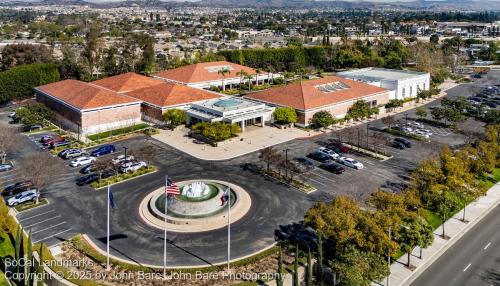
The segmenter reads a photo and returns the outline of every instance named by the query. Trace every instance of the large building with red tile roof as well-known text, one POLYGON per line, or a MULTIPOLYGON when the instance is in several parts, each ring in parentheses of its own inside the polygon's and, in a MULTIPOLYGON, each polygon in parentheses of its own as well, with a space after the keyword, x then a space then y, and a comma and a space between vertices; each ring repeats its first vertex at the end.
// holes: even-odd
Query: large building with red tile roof
POLYGON ((92 82, 92 84, 98 85, 105 88, 112 90, 119 93, 125 93, 140 89, 154 86, 162 83, 162 81, 158 80, 142 75, 137 74, 133 72, 129 72, 124 74, 108 77, 103 79, 92 82))
POLYGON ((265 73, 259 73, 258 75, 256 70, 245 66, 225 61, 218 61, 216 62, 210 62, 194 64, 178 68, 162 71, 154 74, 153 77, 166 81, 186 85, 197 88, 204 89, 208 89, 212 87, 218 87, 222 89, 225 85, 227 89, 232 87, 248 81, 242 76, 242 72, 248 75, 253 75, 252 82, 256 84, 267 82, 271 78, 276 75, 265 73), (222 70, 226 70, 229 72, 223 76, 218 72, 222 70))
POLYGON ((219 94, 205 90, 193 88, 183 85, 165 82, 161 82, 160 84, 142 88, 126 93, 126 95, 137 99, 143 102, 142 110, 144 118, 151 121, 158 120, 162 120, 162 115, 169 109, 175 108, 184 109, 191 104, 212 99, 216 99, 222 97, 219 94))
POLYGON ((37 87, 35 89, 37 100, 56 112, 58 121, 62 126, 71 131, 81 134, 93 134, 136 124, 141 121, 141 101, 135 98, 121 94, 106 88, 96 85, 75 80, 65 80, 37 87))
POLYGON ((346 115, 350 107, 358 100, 364 100, 368 102, 373 106, 384 105, 389 101, 389 97, 390 91, 383 88, 357 81, 347 79, 335 76, 330 76, 322 78, 298 82, 250 94, 246 98, 268 104, 273 106, 292 107, 296 109, 299 119, 297 125, 308 126, 310 120, 314 114, 320 111, 326 111, 332 114, 335 118, 340 118, 346 115))

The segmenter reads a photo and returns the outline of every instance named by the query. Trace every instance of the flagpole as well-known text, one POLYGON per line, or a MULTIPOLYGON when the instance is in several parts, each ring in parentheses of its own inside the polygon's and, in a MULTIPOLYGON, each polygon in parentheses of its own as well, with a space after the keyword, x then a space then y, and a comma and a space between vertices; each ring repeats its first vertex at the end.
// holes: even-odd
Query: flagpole
POLYGON ((107 192, 107 239, 106 254, 107 252, 106 261, 106 270, 108 271, 110 270, 109 259, 109 252, 110 228, 110 187, 108 183, 107 192))
POLYGON ((228 199, 228 241, 227 258, 228 256, 227 264, 228 274, 230 271, 230 226, 231 222, 230 219, 231 201, 231 190, 232 189, 228 188, 229 192, 228 193, 229 198, 228 199))
POLYGON ((168 175, 166 175, 165 182, 165 207, 164 226, 164 248, 163 267, 163 276, 165 280, 166 278, 166 266, 167 260, 166 256, 167 252, 166 247, 167 249, 167 223, 168 203, 168 190, 167 192, 168 184, 168 175))

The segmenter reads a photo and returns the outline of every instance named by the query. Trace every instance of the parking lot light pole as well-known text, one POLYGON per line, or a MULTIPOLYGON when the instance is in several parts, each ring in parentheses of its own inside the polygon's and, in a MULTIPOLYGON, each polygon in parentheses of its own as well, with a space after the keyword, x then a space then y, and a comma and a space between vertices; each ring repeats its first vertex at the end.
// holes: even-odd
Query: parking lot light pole
MULTIPOLYGON (((391 271, 390 272, 391 261, 391 257, 390 253, 391 253, 390 249, 390 245, 389 245, 388 250, 388 255, 387 259, 388 267, 388 272, 386 286, 389 286, 390 277, 391 271)), ((389 241, 389 243, 392 241, 392 225, 390 225, 388 229, 389 241)), ((410 229, 410 227, 402 224, 398 224, 402 227, 406 229, 410 229)))
POLYGON ((408 112, 405 112, 405 127, 408 127, 408 112))
POLYGON ((285 179, 288 179, 288 153, 289 149, 288 148, 284 150, 285 154, 285 179))
POLYGON ((128 147, 123 146, 122 148, 124 149, 124 161, 127 161, 127 151, 128 147))
POLYGON ((366 129, 367 133, 367 142, 366 140, 367 144, 367 149, 369 146, 369 129, 370 125, 371 124, 367 123, 367 131, 366 129))

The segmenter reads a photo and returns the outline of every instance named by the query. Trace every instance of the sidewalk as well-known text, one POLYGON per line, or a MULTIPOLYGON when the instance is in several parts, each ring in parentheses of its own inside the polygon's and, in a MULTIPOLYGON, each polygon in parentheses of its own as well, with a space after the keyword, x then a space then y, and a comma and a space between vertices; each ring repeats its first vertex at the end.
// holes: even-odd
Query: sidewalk
MULTIPOLYGON (((431 246, 423 250, 423 259, 419 259, 420 250, 418 247, 413 250, 411 264, 416 268, 412 271, 405 266, 407 259, 406 254, 391 265, 390 270, 390 279, 389 284, 392 286, 409 285, 449 248, 456 242, 470 229, 492 210, 500 201, 500 183, 497 183, 488 191, 486 195, 480 198, 466 207, 466 216, 467 224, 461 221, 462 215, 462 211, 458 212, 455 216, 446 221, 445 226, 446 235, 450 237, 447 241, 441 237, 442 231, 441 227, 437 228, 434 233, 434 241, 431 246)), ((379 283, 374 283, 371 285, 386 285, 387 281, 384 279, 379 283)))

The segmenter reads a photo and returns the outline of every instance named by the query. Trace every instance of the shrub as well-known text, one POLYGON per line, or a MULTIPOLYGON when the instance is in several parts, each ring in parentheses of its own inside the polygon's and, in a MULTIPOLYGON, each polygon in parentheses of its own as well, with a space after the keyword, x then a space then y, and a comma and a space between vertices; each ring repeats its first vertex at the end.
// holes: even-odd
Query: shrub
POLYGON ((310 124, 317 128, 322 127, 327 127, 335 123, 335 119, 333 117, 329 112, 325 111, 320 111, 316 113, 315 113, 311 119, 310 124))
POLYGON ((192 130, 194 133, 202 135, 207 138, 208 138, 217 142, 223 141, 232 137, 236 136, 236 134, 241 132, 240 126, 236 124, 228 124, 221 122, 200 122, 193 125, 192 130))
POLYGON ((109 137, 125 134, 149 128, 149 125, 145 123, 141 123, 141 124, 134 125, 132 126, 108 131, 100 133, 87 136, 88 138, 89 139, 93 141, 109 137))
POLYGON ((293 123, 297 122, 297 114, 294 108, 290 107, 277 107, 274 112, 273 115, 274 120, 279 124, 286 124, 293 123))
POLYGON ((166 123, 170 124, 174 128, 180 125, 185 124, 186 120, 185 112, 183 110, 177 109, 169 109, 171 110, 167 110, 163 115, 163 118, 166 123))

